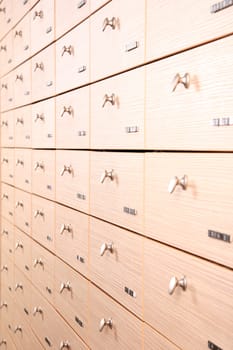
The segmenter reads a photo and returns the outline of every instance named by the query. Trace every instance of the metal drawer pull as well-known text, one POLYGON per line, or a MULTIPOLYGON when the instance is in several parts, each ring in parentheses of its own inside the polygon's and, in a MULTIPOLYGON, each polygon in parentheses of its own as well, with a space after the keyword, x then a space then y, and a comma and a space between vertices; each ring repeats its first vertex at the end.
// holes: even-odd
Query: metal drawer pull
POLYGON ((43 316, 43 311, 41 307, 34 307, 33 312, 33 316, 36 316, 37 312, 38 313, 43 316))
POLYGON ((110 19, 106 17, 104 20, 103 24, 102 31, 105 31, 108 26, 109 26, 114 30, 115 30, 117 22, 116 18, 114 17, 113 17, 110 19))
POLYGON ((8 159, 4 157, 3 156, 2 163, 8 163, 8 159))
POLYGON ((19 80, 22 81, 23 81, 23 75, 22 74, 18 75, 17 73, 15 81, 19 80))
POLYGON ((6 84, 2 84, 2 86, 1 84, 2 88, 8 89, 8 85, 6 84))
POLYGON ((111 330, 113 326, 113 322, 111 318, 108 319, 108 320, 104 318, 102 318, 99 325, 99 332, 102 332, 105 326, 109 327, 111 330))
POLYGON ((7 194, 3 193, 2 198, 1 196, 2 201, 4 198, 7 199, 9 198, 7 194))
POLYGON ((0 51, 7 51, 7 48, 5 44, 4 46, 2 46, 0 47, 0 51))
POLYGON ((22 37, 22 33, 23 35, 22 30, 18 31, 16 29, 15 33, 15 37, 20 36, 18 37, 22 37))
POLYGON ((3 270, 8 271, 8 266, 6 264, 1 267, 1 271, 5 271, 3 270))
POLYGON ((36 162, 34 168, 35 171, 39 168, 44 170, 44 164, 41 162, 36 162))
POLYGON ((5 301, 1 303, 0 308, 1 310, 4 306, 5 307, 7 308, 8 306, 7 301, 6 303, 5 301))
POLYGON ((101 178, 100 182, 103 183, 104 183, 105 179, 108 178, 112 181, 114 180, 113 170, 114 172, 113 168, 111 171, 105 170, 104 173, 101 178))
POLYGON ((104 243, 101 245, 100 252, 100 256, 103 256, 104 255, 106 251, 110 251, 108 252, 113 253, 114 247, 113 242, 109 243, 111 244, 104 243))
POLYGON ((34 118, 34 122, 38 122, 36 121, 39 120, 44 121, 45 119, 45 117, 43 113, 42 114, 38 114, 37 112, 35 119, 34 118))
POLYGON ((70 233, 73 233, 73 230, 71 225, 69 223, 68 225, 64 224, 63 224, 60 231, 60 234, 63 234, 65 230, 66 231, 70 233))
POLYGON ((188 179, 187 175, 185 175, 180 179, 176 176, 170 180, 168 188, 168 192, 172 194, 177 186, 181 186, 183 190, 186 190, 187 188, 188 183, 188 179))
POLYGON ((1 124, 1 126, 5 126, 8 127, 8 122, 3 120, 1 124))
POLYGON ((63 56, 66 52, 70 55, 72 55, 74 51, 72 45, 69 45, 68 47, 64 45, 62 49, 62 53, 61 56, 63 56))
POLYGON ((17 159, 16 164, 16 166, 21 165, 23 166, 24 164, 23 160, 17 159))
POLYGON ((23 118, 17 118, 16 122, 16 126, 18 124, 22 124, 23 126, 24 122, 23 118))
POLYGON ((34 218, 37 218, 39 216, 44 217, 44 212, 41 210, 36 210, 34 213, 34 218))
POLYGON ((104 96, 104 101, 102 107, 103 108, 104 108, 107 102, 112 103, 110 104, 114 106, 116 101, 114 92, 113 95, 112 93, 109 97, 106 93, 104 96))
POLYGON ((6 230, 4 228, 2 231, 2 235, 5 235, 3 234, 7 235, 10 233, 6 230))
POLYGON ((43 62, 40 63, 36 62, 34 70, 34 72, 38 69, 42 70, 43 71, 44 70, 44 66, 43 62))
POLYGON ((21 283, 17 283, 15 286, 15 290, 16 292, 18 288, 19 289, 23 290, 23 285, 21 283))
POLYGON ((179 73, 177 73, 174 78, 172 82, 172 92, 174 92, 179 84, 183 84, 186 89, 188 89, 190 85, 190 77, 189 73, 186 73, 182 76, 181 77, 179 73))
POLYGON ((40 257, 39 259, 35 259, 33 265, 34 269, 37 265, 39 265, 43 267, 44 267, 44 264, 42 259, 40 257))
POLYGON ((177 286, 181 287, 184 291, 187 289, 187 281, 185 276, 184 276, 179 280, 174 276, 173 276, 170 281, 169 284, 168 292, 171 296, 173 294, 177 286))
POLYGON ((34 14, 33 19, 34 21, 37 17, 42 18, 43 18, 43 11, 41 10, 39 11, 35 11, 34 14))
POLYGON ((6 339, 2 339, 0 342, 0 346, 3 345, 7 345, 7 340, 6 339))
POLYGON ((17 242, 16 247, 15 245, 15 250, 17 250, 19 248, 23 249, 24 247, 23 248, 23 243, 21 242, 17 242))
POLYGON ((4 7, 5 8, 0 8, 0 12, 6 13, 6 8, 4 7))
POLYGON ((67 107, 65 106, 64 105, 63 110, 61 114, 61 117, 63 117, 65 113, 68 113, 69 115, 73 115, 73 110, 72 106, 67 107))
POLYGON ((20 206, 22 209, 24 206, 23 202, 19 201, 17 201, 15 207, 16 208, 18 208, 20 206))
POLYGON ((60 349, 59 347, 60 350, 65 349, 71 349, 70 343, 67 341, 62 341, 60 344, 60 349))
POLYGON ((71 283, 68 281, 64 283, 61 283, 60 290, 60 295, 64 290, 65 289, 66 289, 71 292, 72 290, 71 283))
POLYGON ((73 175, 73 169, 71 165, 69 166, 64 165, 62 172, 61 171, 60 175, 63 176, 65 172, 69 172, 68 173, 73 175))
POLYGON ((14 333, 17 333, 18 331, 22 333, 22 327, 20 326, 16 326, 14 330, 14 333))

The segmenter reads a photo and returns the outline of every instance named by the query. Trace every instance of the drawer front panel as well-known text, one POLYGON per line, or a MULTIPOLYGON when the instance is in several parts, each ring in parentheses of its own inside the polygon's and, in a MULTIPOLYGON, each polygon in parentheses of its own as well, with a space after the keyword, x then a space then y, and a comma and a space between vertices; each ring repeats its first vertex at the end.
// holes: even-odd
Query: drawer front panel
POLYGON ((142 231, 143 213, 143 177, 144 155, 141 153, 133 153, 91 152, 91 174, 90 179, 91 187, 90 212, 95 216, 115 223, 130 229, 138 231, 142 231))
POLYGON ((70 206, 74 208, 88 213, 89 209, 89 152, 85 151, 56 151, 56 200, 61 203, 70 206))
POLYGON ((24 232, 30 235, 31 231, 31 194, 28 193, 20 190, 19 189, 15 189, 15 225, 24 232))
POLYGON ((31 192, 31 149, 16 149, 15 147, 15 153, 14 157, 15 161, 15 186, 26 191, 31 192))
POLYGON ((10 295, 14 294, 12 293, 14 289, 14 263, 12 259, 11 260, 7 254, 3 254, 1 258, 1 266, 0 270, 1 284, 2 288, 7 290, 9 292, 9 296, 10 295))
POLYGON ((144 76, 145 72, 144 67, 119 76, 102 81, 91 86, 91 147, 94 148, 141 149, 144 147, 144 76))
POLYGON ((13 260, 14 256, 13 254, 14 250, 14 227, 12 223, 11 223, 3 217, 1 217, 1 250, 2 254, 6 254, 9 259, 13 260))
POLYGON ((99 9, 106 4, 112 0, 91 0, 90 9, 91 7, 91 13, 92 13, 99 9))
POLYGON ((32 270, 31 261, 31 238, 19 230, 19 229, 15 228, 15 240, 14 253, 14 257, 15 265, 24 273, 27 278, 31 279, 31 268, 32 270))
POLYGON ((5 35, 8 32, 12 25, 13 16, 12 15, 12 11, 13 5, 11 0, 7 1, 8 0, 3 0, 1 3, 1 21, 0 23, 1 37, 5 35))
POLYGON ((8 184, 1 183, 1 210, 2 216, 12 223, 14 222, 14 209, 15 204, 14 197, 14 187, 7 185, 8 184))
POLYGON ((31 102, 31 62, 30 60, 23 64, 15 70, 13 71, 14 85, 14 107, 17 107, 28 104, 31 102))
POLYGON ((14 149, 10 148, 3 148, 1 152, 1 177, 2 181, 8 184, 13 185, 14 185, 14 149))
POLYGON ((29 15, 27 15, 17 25, 13 30, 13 44, 14 64, 15 66, 19 65, 19 64, 27 59, 30 55, 30 19, 29 15))
POLYGON ((54 246, 55 242, 54 238, 55 226, 55 204, 51 201, 45 199, 34 195, 32 195, 32 234, 33 238, 48 249, 54 252, 54 246))
POLYGON ((12 36, 12 32, 9 32, 5 38, 0 42, 0 56, 1 72, 1 76, 6 74, 7 73, 12 69, 13 65, 13 55, 12 36))
POLYGON ((60 205, 56 205, 56 226, 55 243, 56 255, 65 261, 78 271, 87 276, 88 274, 88 245, 89 225, 89 221, 88 216, 84 214, 68 208, 64 207, 60 205))
POLYGON ((1 111, 5 111, 10 109, 14 107, 14 75, 13 77, 14 72, 12 72, 2 78, 1 81, 1 111))
POLYGON ((92 218, 90 224, 90 276, 92 281, 129 309, 142 318, 142 301, 143 297, 142 284, 143 241, 141 237, 112 225, 108 224, 96 219, 92 218))
POLYGON ((165 349, 168 350, 178 350, 178 347, 177 347, 162 336, 157 332, 154 330, 149 326, 145 324, 144 325, 144 349, 147 350, 152 350, 156 349, 161 350, 165 349))
POLYGON ((232 248, 232 229, 231 222, 232 202, 231 198, 232 180, 232 154, 199 154, 165 153, 155 154, 151 153, 146 156, 146 184, 145 207, 145 231, 146 235, 156 239, 178 247, 226 265, 233 268, 232 248), (183 178, 186 190, 180 185, 176 181, 183 178))
MULTIPOLYGON (((14 19, 13 17, 13 22, 16 23, 29 11, 38 0, 26 0, 20 1, 16 0, 12 0, 13 13, 14 19)), ((29 17, 29 15, 26 16, 29 17)))
POLYGON ((31 106, 25 106, 14 111, 15 127, 15 147, 30 148, 31 146, 31 138, 32 140, 31 133, 31 118, 32 120, 31 113, 31 106))
POLYGON ((232 308, 232 298, 233 286, 232 271, 229 270, 174 249, 149 240, 145 240, 145 320, 156 329, 170 339, 182 349, 203 349, 207 348, 208 341, 212 342, 222 349, 230 349, 232 345, 231 336, 231 326, 233 321, 232 308))
POLYGON ((62 95, 56 98, 56 148, 65 148, 76 149, 89 148, 89 87, 85 87, 69 93, 67 93, 62 95))
POLYGON ((11 111, 1 114, 1 146, 4 147, 14 147, 14 115, 13 111, 11 111))

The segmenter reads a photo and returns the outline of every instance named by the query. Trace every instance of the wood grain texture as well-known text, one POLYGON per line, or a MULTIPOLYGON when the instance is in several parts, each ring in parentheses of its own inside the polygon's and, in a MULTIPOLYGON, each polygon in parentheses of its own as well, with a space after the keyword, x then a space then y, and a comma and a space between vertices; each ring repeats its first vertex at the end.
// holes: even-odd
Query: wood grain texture
POLYGON ((30 20, 29 16, 25 16, 15 27, 13 30, 13 48, 14 62, 14 66, 18 65, 27 59, 30 55, 30 48, 31 50, 30 41, 30 20), (17 33, 22 32, 22 36, 15 34, 17 30, 17 33))
POLYGON ((25 274, 29 280, 31 280, 32 266, 32 242, 31 238, 18 229, 16 228, 15 228, 14 249, 14 262, 17 267, 17 268, 21 270, 21 272, 25 274))
POLYGON ((7 220, 2 216, 1 217, 1 254, 5 254, 6 255, 12 260, 14 259, 14 225, 7 220))
MULTIPOLYGON (((27 322, 29 322, 30 313, 31 307, 31 295, 32 297, 31 289, 32 283, 31 285, 31 280, 29 280, 21 270, 15 265, 14 268, 14 277, 13 294, 15 305, 19 310, 21 313, 21 317, 19 318, 23 320, 23 319, 27 318, 27 322), (17 284, 21 284, 22 288, 18 288, 16 289, 17 284), (26 315, 24 308, 28 311, 29 315, 26 315)), ((14 315, 15 317, 15 312, 14 315)))
POLYGON ((1 111, 5 111, 13 108, 14 106, 14 83, 13 72, 11 72, 2 78, 1 79, 1 111))
POLYGON ((25 191, 30 192, 31 192, 32 178, 32 153, 31 149, 27 149, 15 148, 14 151, 14 175, 15 179, 14 183, 16 187, 25 191))
POLYGON ((91 13, 92 13, 99 9, 104 5, 111 1, 112 0, 91 0, 90 3, 90 7, 91 11, 90 9, 91 13))
POLYGON ((11 259, 10 259, 8 254, 4 254, 4 252, 1 257, 1 268, 2 270, 0 274, 1 280, 1 288, 7 290, 8 294, 11 296, 15 293, 13 292, 14 288, 14 261, 11 259), (2 269, 5 265, 6 268, 2 269), (10 291, 9 289, 10 286, 10 291))
POLYGON ((14 119, 14 112, 12 111, 11 111, 1 114, 1 147, 14 147, 14 130, 15 126, 14 119))
POLYGON ((231 328, 233 320, 232 309, 232 300, 233 284, 232 271, 182 252, 161 244, 145 239, 145 246, 145 321, 152 325, 156 329, 167 337, 181 348, 193 350, 200 349, 206 349, 209 340, 223 349, 232 349, 232 336, 231 328), (174 275, 179 279, 185 276, 187 281, 187 288, 185 292, 178 286, 172 295, 168 294, 169 281, 174 275))
POLYGON ((31 148, 32 137, 31 124, 32 126, 31 107, 30 105, 14 110, 14 114, 15 142, 15 147, 30 148, 31 148))
POLYGON ((23 105, 30 104, 31 100, 31 62, 32 61, 28 60, 13 71, 12 74, 14 81, 14 107, 18 107, 23 105))
POLYGON ((14 185, 14 149, 12 148, 5 148, 1 150, 1 180, 6 183, 12 185, 14 185))
POLYGON ((178 350, 179 348, 177 347, 168 340, 165 338, 160 334, 145 323, 144 324, 144 350, 155 350, 153 349, 160 350, 178 350))
POLYGON ((17 227, 29 235, 31 234, 31 194, 15 188, 15 192, 14 190, 15 196, 15 226, 17 227))
POLYGON ((15 206, 14 195, 14 189, 12 186, 2 183, 1 184, 1 212, 2 216, 8 220, 9 222, 14 223, 15 206))

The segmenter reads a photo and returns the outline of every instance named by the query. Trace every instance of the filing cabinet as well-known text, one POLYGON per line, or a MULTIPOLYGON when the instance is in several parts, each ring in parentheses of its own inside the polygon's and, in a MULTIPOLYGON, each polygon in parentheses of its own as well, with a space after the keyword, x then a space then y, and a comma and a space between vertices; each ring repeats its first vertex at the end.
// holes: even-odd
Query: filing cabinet
POLYGON ((10 112, 3 113, 1 116, 1 146, 4 147, 14 147, 14 115, 13 111, 8 111, 10 112))

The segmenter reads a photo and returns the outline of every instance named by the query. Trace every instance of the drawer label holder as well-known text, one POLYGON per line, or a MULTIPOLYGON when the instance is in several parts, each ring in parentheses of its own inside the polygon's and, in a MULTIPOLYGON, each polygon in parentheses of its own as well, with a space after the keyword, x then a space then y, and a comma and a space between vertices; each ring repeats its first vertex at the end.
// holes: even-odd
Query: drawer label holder
POLYGON ((135 209, 124 206, 123 208, 123 212, 128 214, 136 216, 137 214, 137 210, 135 209))
POLYGON ((219 347, 210 341, 208 341, 208 348, 212 350, 223 350, 223 349, 219 347))
POLYGON ((212 230, 208 230, 208 237, 223 241, 229 243, 231 243, 232 242, 231 237, 229 234, 227 234, 219 232, 212 230))
POLYGON ((76 316, 75 315, 75 320, 78 324, 80 327, 84 328, 84 323, 76 316))
POLYGON ((124 287, 124 289, 125 293, 126 293, 130 296, 136 298, 136 292, 131 289, 127 287, 124 287))
POLYGON ((220 1, 212 5, 210 9, 210 12, 213 14, 225 9, 231 6, 233 6, 233 0, 222 0, 224 1, 220 1))
POLYGON ((233 118, 231 117, 224 117, 220 118, 213 118, 211 122, 212 126, 216 127, 227 126, 232 126, 233 124, 233 118))

